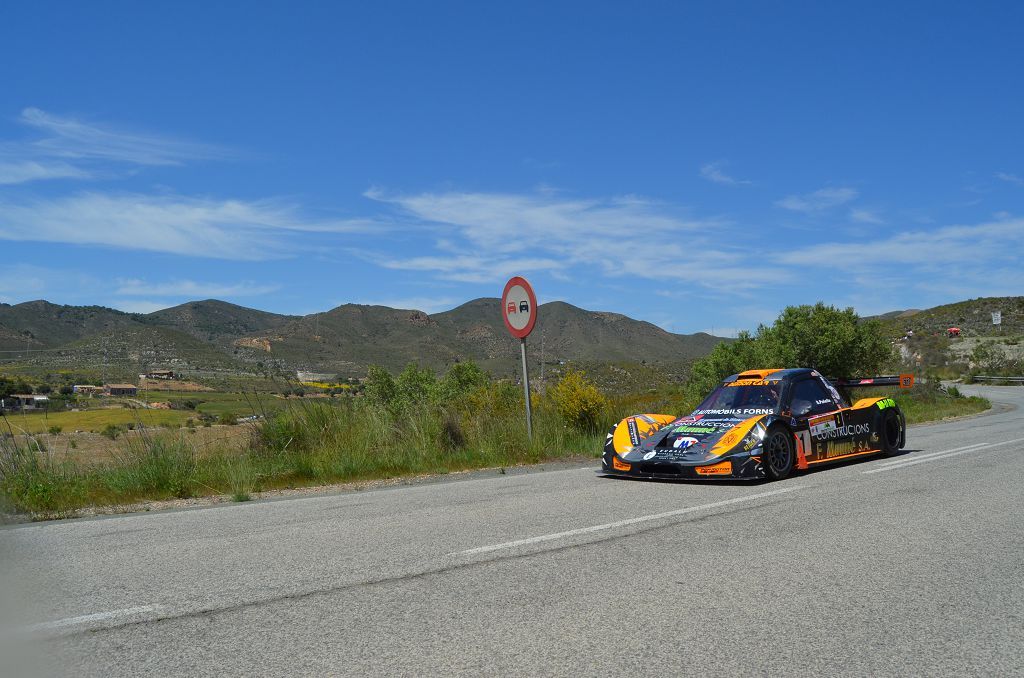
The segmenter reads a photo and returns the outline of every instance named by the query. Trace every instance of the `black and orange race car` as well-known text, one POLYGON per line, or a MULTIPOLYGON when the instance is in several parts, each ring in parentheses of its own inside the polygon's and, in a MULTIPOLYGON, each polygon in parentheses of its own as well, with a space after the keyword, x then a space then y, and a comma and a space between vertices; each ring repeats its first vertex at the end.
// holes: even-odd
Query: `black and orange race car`
POLYGON ((906 425, 903 413, 892 398, 878 397, 860 399, 850 407, 837 387, 913 385, 912 375, 831 381, 811 368, 751 370, 727 377, 690 415, 679 418, 670 415, 644 414, 625 418, 608 433, 600 472, 606 475, 667 479, 717 477, 778 480, 786 477, 795 469, 806 469, 813 465, 871 454, 893 454, 905 446, 906 425))

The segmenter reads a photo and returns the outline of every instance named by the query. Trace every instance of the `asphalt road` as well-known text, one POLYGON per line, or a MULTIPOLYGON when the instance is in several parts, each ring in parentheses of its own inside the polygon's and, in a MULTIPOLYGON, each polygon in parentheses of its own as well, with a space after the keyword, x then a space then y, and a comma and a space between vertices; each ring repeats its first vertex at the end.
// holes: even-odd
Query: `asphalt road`
POLYGON ((464 481, 201 509, 11 527, 0 530, 0 560, 7 617, 0 645, 2 668, 18 676, 34 661, 35 670, 78 675, 592 675, 1024 675, 1024 408, 1024 388, 979 387, 974 390, 1009 406, 984 417, 912 428, 904 456, 849 463, 766 484, 636 482, 599 478, 592 468, 473 477, 464 481))

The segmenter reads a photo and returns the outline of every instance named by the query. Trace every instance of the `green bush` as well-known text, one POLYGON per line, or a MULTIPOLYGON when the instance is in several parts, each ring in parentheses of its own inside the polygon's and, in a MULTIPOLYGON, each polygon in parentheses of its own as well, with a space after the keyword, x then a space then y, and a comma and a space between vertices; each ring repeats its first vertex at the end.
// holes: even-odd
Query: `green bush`
POLYGON ((830 377, 846 377, 877 373, 893 366, 895 354, 879 323, 875 321, 862 321, 852 308, 841 310, 820 302, 815 305, 791 306, 785 309, 771 326, 761 325, 754 335, 742 331, 735 342, 722 342, 708 355, 695 363, 687 389, 689 399, 700 399, 726 376, 749 369, 811 367, 830 377))
POLYGON ((605 412, 608 407, 608 400, 597 388, 594 384, 587 380, 584 372, 570 369, 555 386, 548 391, 548 396, 563 421, 568 425, 587 432, 598 431, 605 422, 605 412))
POLYGON ((120 434, 122 429, 118 426, 114 424, 107 424, 100 432, 101 435, 107 437, 111 440, 116 440, 120 434))
POLYGON ((52 435, 59 435, 62 431, 62 427, 57 425, 52 425, 48 428, 48 432, 52 435))

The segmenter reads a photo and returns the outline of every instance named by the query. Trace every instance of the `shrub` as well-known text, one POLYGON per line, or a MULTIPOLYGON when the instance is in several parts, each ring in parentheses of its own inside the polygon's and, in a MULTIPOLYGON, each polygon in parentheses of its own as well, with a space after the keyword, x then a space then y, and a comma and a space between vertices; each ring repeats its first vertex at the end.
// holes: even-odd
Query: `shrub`
POLYGON ((62 427, 57 425, 51 425, 47 431, 52 435, 59 435, 62 431, 62 427))
POLYGON ((549 390, 549 397, 561 418, 568 425, 583 431, 596 431, 603 422, 603 414, 608 405, 608 401, 595 385, 587 380, 583 372, 570 369, 556 385, 549 390))
POLYGON ((121 432, 121 428, 119 426, 112 424, 107 424, 100 432, 101 435, 107 437, 111 440, 115 440, 119 436, 121 432))

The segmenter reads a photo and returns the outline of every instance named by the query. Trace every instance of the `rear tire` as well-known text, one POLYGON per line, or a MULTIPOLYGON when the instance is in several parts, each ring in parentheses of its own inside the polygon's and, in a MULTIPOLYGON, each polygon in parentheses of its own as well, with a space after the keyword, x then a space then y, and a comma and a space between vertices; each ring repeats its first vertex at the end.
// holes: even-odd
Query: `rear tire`
POLYGON ((901 442, 903 437, 903 425, 901 417, 895 410, 890 408, 883 411, 880 420, 879 433, 881 449, 886 456, 891 456, 897 454, 901 446, 901 442))
POLYGON ((766 477, 771 481, 781 480, 789 476, 795 466, 794 436, 789 430, 782 426, 774 426, 768 430, 763 443, 762 464, 766 477))

